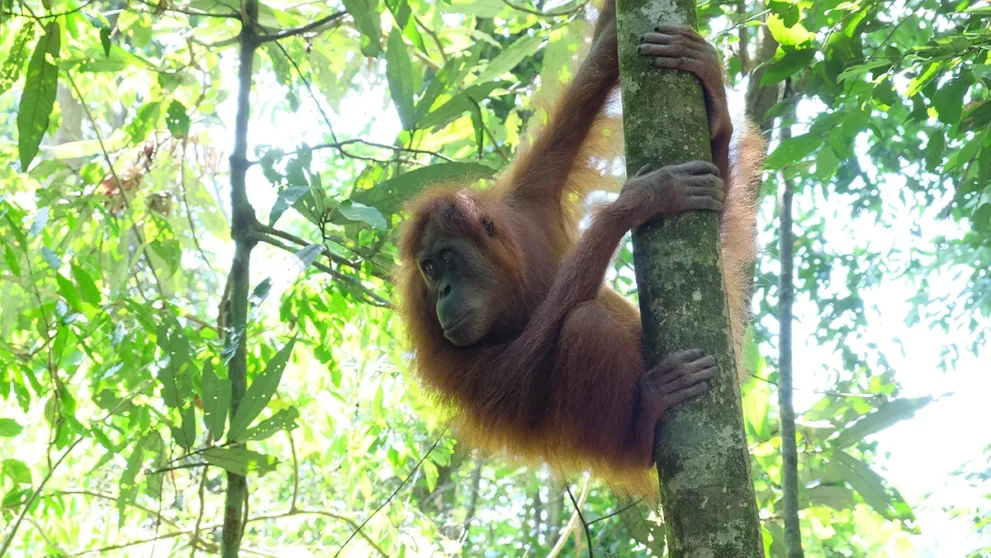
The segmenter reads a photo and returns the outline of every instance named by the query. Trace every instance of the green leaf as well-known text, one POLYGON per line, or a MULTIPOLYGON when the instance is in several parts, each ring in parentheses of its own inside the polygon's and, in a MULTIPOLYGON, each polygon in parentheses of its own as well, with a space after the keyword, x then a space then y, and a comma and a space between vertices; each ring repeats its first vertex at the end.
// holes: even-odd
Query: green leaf
POLYGON ((398 26, 402 29, 403 35, 407 37, 415 47, 422 52, 426 52, 426 47, 423 39, 416 25, 410 9, 406 0, 386 0, 386 4, 395 19, 398 26))
POLYGON ((14 42, 3 63, 0 67, 0 97, 17 82, 21 73, 24 61, 27 56, 27 48, 34 35, 35 26, 30 24, 25 24, 21 28, 14 40, 14 42))
POLYGON ((935 172, 942 163, 945 155, 946 144, 945 133, 941 130, 932 130, 928 136, 929 140, 926 146, 925 153, 926 168, 930 172, 935 172))
POLYGON ((475 137, 478 157, 482 157, 483 155, 485 127, 480 105, 475 102, 471 102, 470 113, 471 119, 475 133, 475 137))
POLYGON ((169 106, 166 115, 166 124, 169 131, 174 138, 184 138, 188 135, 190 128, 190 120, 185 106, 177 100, 173 100, 169 106))
POLYGON ((897 399, 884 404, 874 411, 858 420, 840 432, 840 434, 830 442, 830 446, 836 449, 844 448, 892 425, 913 415, 932 401, 932 397, 924 396, 925 397, 897 399))
POLYGON ((58 22, 52 21, 46 25, 46 32, 38 41, 29 63, 24 87, 17 111, 18 139, 18 148, 22 172, 26 171, 37 154, 42 139, 46 132, 56 96, 58 83, 58 68, 53 62, 58 58, 60 46, 60 28, 58 22))
POLYGON ((804 26, 797 22, 789 27, 777 14, 773 14, 767 18, 767 26, 772 35, 781 45, 792 46, 802 45, 811 42, 815 38, 815 34, 807 30, 804 26))
POLYGON ((112 30, 108 27, 100 27, 99 32, 100 39, 103 50, 106 58, 110 58, 111 44, 111 36, 112 30))
POLYGON ((244 434, 243 439, 237 441, 260 441, 268 438, 280 431, 288 431, 297 427, 296 420, 299 416, 298 410, 294 407, 290 407, 287 409, 283 409, 277 412, 271 417, 262 421, 256 426, 251 428, 244 434))
POLYGON ((207 431, 212 440, 220 440, 225 430, 226 420, 231 398, 231 385, 230 380, 226 378, 222 379, 218 378, 213 369, 212 361, 208 360, 204 363, 203 372, 203 383, 202 387, 204 412, 207 431))
POLYGON ((137 493, 137 487, 136 478, 139 472, 144 459, 144 447, 146 439, 141 437, 136 444, 127 460, 125 468, 120 477, 118 490, 117 507, 119 516, 118 521, 118 527, 123 526, 125 517, 126 508, 130 505, 134 503, 137 493))
POLYGON ((71 264, 71 271, 79 290, 79 294, 86 303, 96 306, 100 305, 102 297, 100 291, 93 280, 82 268, 75 264, 71 264))
POLYGON ((495 173, 494 169, 478 163, 440 163, 434 165, 418 168, 380 183, 372 188, 356 192, 350 196, 351 200, 375 207, 385 215, 390 215, 398 211, 402 203, 419 193, 425 186, 432 185, 456 184, 466 186, 482 178, 489 178, 495 173))
POLYGON ((336 208, 345 218, 351 221, 363 222, 379 230, 386 230, 387 223, 379 210, 361 203, 349 200, 345 200, 336 208))
POLYGON ((839 159, 831 147, 825 145, 816 159, 816 177, 822 181, 828 181, 836 172, 839 166, 839 159))
POLYGON ((161 367, 158 373, 158 378, 163 385, 162 394, 163 402, 169 407, 176 409, 181 409, 187 406, 192 394, 190 373, 192 366, 192 348, 176 324, 171 327, 159 326, 157 332, 158 337, 157 341, 159 346, 166 355, 168 360, 167 364, 161 367))
POLYGON ((296 341, 294 336, 269 362, 264 371, 257 375, 245 395, 231 421, 228 440, 237 440, 242 438, 246 430, 254 420, 264 409, 277 390, 284 370, 296 341))
POLYGON ((0 437, 13 437, 19 434, 23 429, 23 427, 13 419, 5 418, 0 418, 0 437))
POLYGON ((376 8, 377 3, 370 0, 342 0, 346 10, 350 13, 361 36, 360 47, 363 54, 369 57, 376 57, 381 51, 381 23, 379 13, 376 8))
POLYGON ((870 466, 863 462, 854 458, 842 451, 838 451, 833 457, 831 464, 839 474, 841 478, 851 485, 870 507, 887 519, 895 519, 896 515, 893 502, 885 487, 884 480, 881 476, 874 472, 870 466))
POLYGON ((942 62, 930 63, 927 68, 918 76, 911 80, 906 90, 905 95, 908 99, 913 97, 939 74, 943 66, 942 62))
POLYGON ((233 473, 244 476, 251 472, 258 472, 262 475, 274 469, 278 462, 275 458, 242 448, 218 448, 207 449, 203 454, 205 460, 213 465, 221 467, 233 473))
POLYGON ((269 221, 269 226, 274 226, 275 224, 288 208, 293 206, 305 195, 310 191, 309 186, 291 186, 282 190, 279 195, 270 212, 269 221))
POLYGON ((55 275, 56 280, 59 288, 59 291, 69 306, 78 311, 82 311, 82 301, 75 287, 70 280, 59 273, 55 275))
POLYGON ((827 506, 839 511, 845 510, 853 508, 855 503, 852 490, 844 486, 830 485, 822 484, 808 489, 808 497, 810 505, 827 506))
POLYGON ((972 74, 978 79, 983 80, 991 80, 991 65, 985 64, 975 64, 971 69, 972 74))
POLYGON ((489 62, 479 74, 477 82, 482 83, 498 78, 515 67, 526 58, 536 53, 544 39, 540 35, 525 36, 517 40, 489 62))
POLYGON ((975 230, 984 232, 991 231, 991 203, 985 203, 976 210, 971 220, 975 230))
POLYGON ((4 254, 6 265, 13 275, 18 276, 21 274, 21 268, 13 249, 5 243, 5 247, 4 254))
POLYGON ((761 79, 761 85, 767 86, 780 82, 808 67, 814 59, 816 50, 810 48, 797 50, 779 51, 779 55, 768 62, 761 79))
POLYGON ((970 86, 965 79, 953 79, 939 88, 931 97, 932 105, 936 110, 938 118, 941 122, 952 126, 959 122, 963 111, 964 102, 964 98, 970 86))
POLYGON ((767 156, 766 163, 767 167, 773 169, 780 169, 792 163, 797 162, 802 160, 813 152, 822 144, 823 138, 819 135, 809 134, 805 134, 782 141, 771 155, 767 156))
POLYGON ((404 42, 400 33, 394 32, 389 35, 386 57, 387 65, 386 69, 387 79, 391 96, 395 104, 404 129, 409 130, 413 129, 415 113, 413 83, 413 71, 410 59, 404 42))
POLYGON ((9 478, 14 485, 23 484, 31 484, 32 480, 32 476, 30 470, 24 462, 14 459, 4 459, 0 465, 0 475, 9 478))
POLYGON ((131 143, 138 143, 144 140, 151 131, 157 127, 161 112, 162 103, 159 101, 153 101, 143 105, 138 109, 134 118, 124 129, 129 134, 131 143))

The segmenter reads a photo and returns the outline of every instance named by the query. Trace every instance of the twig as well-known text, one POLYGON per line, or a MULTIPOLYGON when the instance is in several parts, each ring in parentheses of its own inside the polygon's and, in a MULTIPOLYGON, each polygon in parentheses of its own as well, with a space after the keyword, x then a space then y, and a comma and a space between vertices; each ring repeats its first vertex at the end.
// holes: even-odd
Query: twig
MULTIPOLYGON (((827 390, 821 390, 796 387, 791 388, 796 391, 802 391, 835 397, 853 397, 870 399, 879 398, 883 398, 886 396, 879 394, 844 392, 839 392, 827 390)), ((778 382, 750 373, 749 375, 756 379, 775 386, 779 386, 778 382)))
MULTIPOLYGON (((220 18, 233 19, 240 19, 241 15, 235 11, 231 11, 227 13, 215 13, 186 8, 179 8, 169 5, 164 10, 168 12, 178 13, 191 16, 220 18)), ((155 5, 146 0, 139 0, 140 3, 154 9, 159 9, 161 4, 155 5)))
MULTIPOLYGON (((308 148, 308 150, 328 149, 328 148, 340 150, 343 146, 355 144, 359 144, 384 149, 391 150, 395 153, 401 152, 428 155, 442 159, 448 162, 455 162, 455 160, 447 156, 435 151, 425 150, 400 146, 390 145, 373 142, 362 139, 350 139, 348 140, 338 141, 318 144, 308 148)), ((353 156, 347 153, 346 156, 353 156)))
POLYGON ((638 498, 637 500, 621 508, 616 511, 588 522, 589 527, 595 523, 603 521, 620 514, 627 510, 632 508, 638 505, 644 498, 638 498))
POLYGON ((285 431, 290 445, 293 464, 293 489, 289 509, 291 512, 296 510, 296 506, 298 498, 299 486, 299 464, 293 437, 291 432, 285 431))
POLYGON ((309 80, 304 75, 296 62, 288 53, 280 43, 276 42, 276 45, 293 67, 304 84, 311 98, 315 104, 329 130, 332 139, 336 142, 338 140, 330 120, 323 108, 318 98, 313 91, 309 80))
POLYGON ((47 19, 54 19, 59 17, 73 14, 81 11, 92 4, 96 3, 97 0, 88 0, 78 7, 73 9, 57 13, 38 16, 32 12, 28 14, 11 12, 4 12, 4 15, 24 17, 30 18, 40 22, 47 19))
POLYGON ((0 556, 4 556, 11 545, 20 525, 36 500, 52 477, 57 468, 84 438, 80 437, 75 440, 63 453, 59 459, 53 464, 41 482, 26 501, 23 508, 17 518, 13 523, 9 533, 0 548, 0 556))
MULTIPOLYGON (((573 530, 576 523, 580 519, 584 522, 579 510, 584 503, 588 495, 591 483, 587 481, 579 498, 577 504, 574 500, 567 483, 564 484, 568 489, 569 496, 572 496, 572 500, 575 505, 575 511, 564 529, 562 529, 556 543, 551 552, 547 554, 547 558, 556 558, 563 549, 567 542, 568 534, 573 530)), ((586 533, 588 533, 588 527, 586 524, 586 533)), ((591 544, 589 541, 589 547, 591 552, 591 544)))
POLYGON ((343 17, 349 13, 346 11, 339 11, 302 26, 284 30, 275 33, 258 35, 256 40, 260 43, 275 41, 294 36, 301 35, 314 30, 343 17))
POLYGON ((425 453, 406 477, 396 488, 385 501, 374 510, 354 531, 345 541, 334 555, 335 558, 340 555, 343 550, 354 537, 361 532, 364 526, 382 509, 391 502, 399 491, 419 469, 422 464, 442 440, 447 431, 445 430, 425 453))
MULTIPOLYGON (((256 229, 267 234, 290 241, 302 247, 314 244, 292 234, 259 222, 254 225, 256 229)), ((360 263, 343 258, 332 253, 328 250, 325 250, 326 256, 336 263, 356 269, 360 268, 360 263)))
MULTIPOLYGON (((385 308, 392 308, 391 302, 377 294, 366 287, 356 278, 342 274, 319 262, 314 262, 312 265, 317 269, 326 273, 336 280, 347 284, 357 290, 363 295, 371 300, 365 301, 373 305, 385 308)), ((252 235, 257 241, 269 244, 287 251, 294 253, 298 251, 287 245, 256 230, 252 235)))
POLYGON ((555 11, 550 11, 544 12, 537 9, 519 5, 514 3, 510 0, 502 0, 504 4, 518 11, 542 17, 551 17, 570 16, 582 10, 589 2, 588 0, 582 2, 573 8, 563 9, 555 11))
MULTIPOLYGON (((570 484, 566 483, 565 486, 567 493, 573 504, 575 509, 575 512, 582 524, 585 532, 588 549, 589 558, 593 558, 593 552, 592 541, 589 526, 585 520, 581 510, 581 506, 576 500, 570 488, 570 484)), ((591 482, 586 481, 586 491, 591 482)))
POLYGON ((190 233, 196 250, 212 272, 216 272, 210 260, 206 255, 200 243, 196 233, 196 226, 193 217, 187 194, 186 181, 186 164, 187 144, 188 138, 184 137, 181 145, 182 157, 180 161, 180 190, 185 211, 190 227, 190 233))
MULTIPOLYGON (((66 71, 66 76, 82 107, 90 123, 112 177, 119 190, 121 198, 124 202, 125 206, 130 207, 122 182, 114 167, 95 120, 87 104, 86 100, 77 86, 70 71, 66 71)), ((169 299, 151 258, 143 235, 136 224, 131 229, 141 246, 141 253, 147 263, 160 296, 164 299, 169 299)))

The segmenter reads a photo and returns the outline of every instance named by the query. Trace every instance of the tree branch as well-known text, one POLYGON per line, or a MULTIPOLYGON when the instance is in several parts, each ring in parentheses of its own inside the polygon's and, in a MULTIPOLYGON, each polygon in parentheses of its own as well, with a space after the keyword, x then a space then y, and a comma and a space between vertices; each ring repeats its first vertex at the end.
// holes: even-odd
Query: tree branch
MULTIPOLYGON (((385 308, 392 308, 391 302, 377 294, 366 287, 356 278, 342 274, 324 264, 315 261, 312 265, 317 269, 329 275, 335 280, 347 284, 350 288, 358 290, 362 296, 366 298, 365 302, 372 305, 385 308)), ((270 237, 258 231, 252 235, 256 240, 282 249, 289 252, 294 253, 299 250, 293 248, 278 240, 270 237)))
POLYGON ((294 36, 302 35, 309 32, 318 30, 322 26, 332 23, 348 14, 348 11, 339 11, 302 26, 284 30, 269 34, 259 35, 257 39, 259 43, 275 41, 294 36))
POLYGON ((445 432, 441 434, 424 454, 407 476, 396 488, 385 501, 372 512, 354 531, 345 541, 334 555, 334 558, 338 557, 347 545, 356 535, 360 533, 366 524, 381 510, 392 501, 399 491, 419 469, 422 464, 437 446, 441 441, 446 433, 446 428, 445 432))

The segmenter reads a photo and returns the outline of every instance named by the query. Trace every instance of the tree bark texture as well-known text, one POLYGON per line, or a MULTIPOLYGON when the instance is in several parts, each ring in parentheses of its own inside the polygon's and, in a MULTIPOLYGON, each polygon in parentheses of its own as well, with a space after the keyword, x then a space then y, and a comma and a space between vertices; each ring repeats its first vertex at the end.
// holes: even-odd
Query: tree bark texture
MULTIPOLYGON (((656 453, 669 552, 670 557, 755 558, 763 556, 763 545, 744 427, 738 379, 731 341, 728 311, 722 274, 718 214, 711 212, 693 212, 649 222, 633 233, 634 260, 644 332, 646 366, 651 367, 676 350, 699 347, 716 358, 720 370, 710 393, 669 411, 657 438, 656 453)), ((617 0, 618 32, 623 110, 628 176, 647 164, 654 168, 696 160, 711 160, 708 126, 701 84, 693 74, 653 69, 635 51, 639 36, 662 23, 698 25, 694 2, 682 0, 617 0)))

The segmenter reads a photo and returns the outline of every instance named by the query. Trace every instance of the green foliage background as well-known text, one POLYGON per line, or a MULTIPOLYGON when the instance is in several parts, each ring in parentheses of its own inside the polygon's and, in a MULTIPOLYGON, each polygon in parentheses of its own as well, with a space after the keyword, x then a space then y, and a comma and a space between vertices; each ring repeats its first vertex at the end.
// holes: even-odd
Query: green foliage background
MULTIPOLYGON (((535 101, 552 97, 582 52, 587 3, 526 4, 520 0, 348 0, 338 3, 263 1, 258 22, 269 39, 255 57, 248 192, 259 219, 249 322, 244 332, 219 324, 231 252, 227 159, 232 144, 240 7, 236 0, 0 0, 0 460, 0 555, 151 555, 219 551, 226 469, 248 475, 250 500, 242 554, 335 555, 363 556, 545 556, 573 511, 564 484, 578 497, 585 479, 552 479, 547 473, 472 454, 456 441, 412 379, 399 327, 388 307, 401 203, 430 182, 485 179, 502 169, 539 113, 535 101), (248 394, 237 414, 228 416, 231 389, 223 338, 241 334, 248 338, 248 394)), ((985 1, 785 1, 766 3, 712 1, 698 6, 705 33, 721 49, 731 87, 780 91, 768 118, 770 140, 762 217, 766 250, 758 271, 754 335, 747 349, 746 419, 768 554, 780 555, 780 441, 775 407, 776 249, 772 203, 781 179, 795 183, 800 319, 815 322, 813 343, 835 358, 803 368, 824 368, 831 384, 800 417, 799 436, 803 539, 809 556, 913 555, 914 511, 878 468, 875 434, 928 405, 931 397, 906 397, 878 342, 889 319, 870 302, 877 286, 891 279, 909 287, 907 326, 951 331, 958 341, 943 348, 943 367, 951 372, 962 354, 986 354, 991 298, 991 102, 991 9, 985 1), (841 243, 827 242, 838 228, 895 227, 909 220, 911 243, 887 243, 854 234, 841 243), (779 44, 762 55, 755 41, 766 32, 779 44), (792 138, 779 142, 781 127, 791 127, 792 138)), ((627 505, 593 482, 583 509, 598 555, 630 556, 644 549, 646 528, 615 512, 627 505)), ((629 247, 621 249, 612 279, 619 290, 635 297, 629 247)), ((976 524, 977 540, 987 546, 988 509, 954 510, 976 524)), ((991 492, 980 463, 965 470, 976 491, 991 492)), ((569 534, 562 555, 576 555, 585 544, 580 527, 569 534)))

